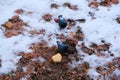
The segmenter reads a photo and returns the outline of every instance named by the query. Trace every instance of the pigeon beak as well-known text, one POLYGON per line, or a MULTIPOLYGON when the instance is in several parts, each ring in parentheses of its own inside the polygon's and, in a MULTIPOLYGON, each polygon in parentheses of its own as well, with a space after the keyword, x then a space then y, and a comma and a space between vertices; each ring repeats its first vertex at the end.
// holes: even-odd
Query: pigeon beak
POLYGON ((54 20, 57 24, 58 22, 58 18, 54 18, 54 20))

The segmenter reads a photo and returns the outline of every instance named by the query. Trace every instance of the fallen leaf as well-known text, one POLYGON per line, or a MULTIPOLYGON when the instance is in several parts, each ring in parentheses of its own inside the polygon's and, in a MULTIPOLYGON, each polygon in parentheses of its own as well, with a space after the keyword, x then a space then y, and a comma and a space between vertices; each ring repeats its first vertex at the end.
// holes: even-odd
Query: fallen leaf
POLYGON ((27 14, 33 14, 33 12, 29 11, 28 10, 27 14))
POLYGON ((5 23, 5 27, 9 29, 12 29, 13 27, 13 23, 9 21, 5 23))
POLYGON ((112 0, 110 1, 114 4, 118 4, 119 2, 119 0, 112 0))
POLYGON ((43 15, 42 17, 45 21, 50 22, 52 19, 52 15, 48 13, 48 14, 43 15))
POLYGON ((29 33, 33 35, 39 33, 35 30, 30 30, 30 32, 29 33))
POLYGON ((89 6, 94 8, 97 9, 99 5, 99 2, 93 1, 95 2, 91 2, 90 1, 89 6))
POLYGON ((51 4, 51 8, 56 8, 56 9, 61 6, 57 5, 59 4, 52 3, 54 4, 51 4))
POLYGON ((15 11, 17 14, 21 14, 25 11, 23 9, 19 9, 15 11))

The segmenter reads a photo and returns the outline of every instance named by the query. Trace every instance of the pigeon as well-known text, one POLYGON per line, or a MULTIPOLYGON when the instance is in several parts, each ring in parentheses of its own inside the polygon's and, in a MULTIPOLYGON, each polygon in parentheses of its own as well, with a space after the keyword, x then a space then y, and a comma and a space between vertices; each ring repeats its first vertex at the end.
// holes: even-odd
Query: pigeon
POLYGON ((63 15, 59 15, 58 18, 58 22, 60 29, 62 29, 66 27, 67 25, 67 20, 66 20, 61 16, 63 15))
POLYGON ((63 15, 59 15, 58 18, 58 22, 60 29, 64 29, 67 25, 67 20, 66 20, 61 16, 63 15))
POLYGON ((63 44, 62 42, 58 41, 57 40, 58 52, 62 54, 66 54, 68 51, 68 49, 69 45, 67 44, 63 44))

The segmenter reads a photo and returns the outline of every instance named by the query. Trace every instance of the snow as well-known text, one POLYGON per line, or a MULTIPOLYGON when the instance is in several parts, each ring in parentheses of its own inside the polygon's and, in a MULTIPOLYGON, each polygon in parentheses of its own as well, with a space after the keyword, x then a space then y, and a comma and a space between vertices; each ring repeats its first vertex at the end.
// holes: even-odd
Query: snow
POLYGON ((90 74, 92 78, 93 76, 95 80, 97 80, 97 78, 101 75, 97 73, 94 69, 90 69, 88 73, 89 74, 90 74))
POLYGON ((116 69, 113 73, 113 75, 120 76, 120 73, 119 75, 120 71, 119 69, 116 69))
MULTIPOLYGON (((4 35, 4 31, 0 29, 0 58, 2 61, 2 63, 0 69, 0 73, 7 73, 11 71, 16 69, 16 64, 20 58, 20 56, 17 56, 19 52, 31 52, 31 50, 29 50, 29 46, 33 43, 38 42, 43 39, 47 41, 49 46, 56 45, 56 41, 59 40, 54 36, 56 35, 52 35, 51 40, 49 42, 47 36, 50 34, 59 34, 64 33, 65 35, 69 35, 68 33, 71 32, 70 31, 66 29, 62 30, 59 30, 59 26, 53 20, 50 22, 45 22, 42 18, 43 15, 47 13, 51 13, 53 15, 53 19, 54 18, 61 14, 65 18, 71 18, 76 19, 85 18, 87 22, 83 23, 77 23, 77 25, 81 27, 85 36, 84 43, 88 46, 93 42, 100 44, 101 42, 101 40, 105 40, 107 42, 112 44, 111 48, 110 46, 110 51, 114 53, 115 57, 120 57, 119 51, 120 45, 120 24, 116 23, 115 19, 118 17, 120 17, 119 9, 120 7, 120 3, 116 5, 112 5, 111 7, 104 7, 100 6, 99 9, 100 10, 91 9, 93 8, 88 7, 88 1, 86 0, 61 0, 43 0, 45 1, 40 0, 36 0, 32 1, 28 0, 3 0, 5 1, 0 0, 0 11, 1 9, 0 16, 0 25, 4 23, 10 18, 15 15, 14 11, 18 9, 22 9, 26 11, 31 11, 34 13, 29 15, 25 14, 20 15, 20 17, 24 22, 28 22, 28 23, 30 26, 30 28, 25 27, 26 32, 24 32, 24 35, 20 35, 9 38, 6 38, 4 35), (45 36, 43 35, 35 35, 31 37, 28 30, 33 29, 40 31, 38 30, 45 29, 46 31, 45 36), (61 5, 65 2, 69 2, 75 5, 78 5, 79 10, 75 11, 68 8, 61 7, 63 6, 61 5), (56 9, 51 9, 50 6, 51 3, 56 3, 60 5, 61 6, 60 8, 56 9), (94 17, 97 19, 92 19, 90 15, 87 13, 91 12, 94 13, 94 17), (67 33, 64 32, 69 32, 67 33)), ((95 55, 90 56, 86 55, 85 54, 84 61, 90 62, 88 63, 93 64, 91 67, 95 67, 101 65, 101 66, 106 64, 107 62, 112 60, 112 57, 106 57, 108 58, 103 57, 99 57, 95 55)), ((100 74, 96 73, 93 69, 88 72, 88 73, 95 76, 95 77, 99 75, 100 74)), ((79 53, 81 53, 81 50, 79 50, 79 53)), ((0 28, 2 28, 4 29, 1 25, 0 28)), ((117 71, 117 73, 120 73, 120 72, 117 71)), ((75 61, 75 65, 77 64, 75 61)), ((42 61, 44 60, 42 59, 41 59, 42 61)), ((73 30, 74 32, 74 27, 73 30)))

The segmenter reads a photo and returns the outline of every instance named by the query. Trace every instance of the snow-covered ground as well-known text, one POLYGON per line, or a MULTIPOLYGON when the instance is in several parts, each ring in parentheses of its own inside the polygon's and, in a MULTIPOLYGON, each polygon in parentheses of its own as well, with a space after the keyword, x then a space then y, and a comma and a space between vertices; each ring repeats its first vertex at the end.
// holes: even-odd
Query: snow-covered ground
MULTIPOLYGON (((23 36, 23 34, 16 36, 14 36, 10 38, 6 38, 4 35, 4 28, 1 25, 0 28, 3 28, 3 29, 0 29, 0 58, 2 61, 0 69, 0 73, 7 73, 11 71, 16 69, 16 64, 20 58, 21 57, 17 56, 19 52, 31 52, 31 50, 29 48, 31 44, 39 41, 43 39, 47 41, 48 41, 48 40, 47 36, 50 34, 59 33, 57 34, 63 33, 66 35, 70 35, 65 32, 71 32, 66 29, 60 30, 59 29, 59 25, 54 22, 54 18, 61 14, 62 14, 64 18, 81 19, 83 18, 87 20, 86 21, 85 23, 77 23, 75 27, 80 26, 82 29, 85 36, 84 43, 88 46, 93 42, 99 44, 101 43, 101 40, 105 40, 107 43, 111 43, 110 51, 113 53, 114 53, 114 57, 99 57, 95 55, 90 55, 92 56, 87 55, 84 57, 84 61, 86 61, 94 65, 90 66, 94 68, 88 72, 90 75, 98 76, 99 74, 96 72, 94 72, 94 69, 97 66, 101 65, 101 66, 105 64, 109 61, 116 57, 120 57, 120 24, 119 24, 114 20, 118 17, 120 17, 120 11, 119 13, 120 7, 120 3, 116 5, 114 4, 113 3, 110 7, 106 7, 100 6, 97 8, 100 10, 96 10, 88 6, 88 0, 0 0, 0 25, 4 24, 10 18, 16 14, 14 11, 18 9, 22 9, 26 11, 30 11, 34 13, 30 14, 26 14, 26 13, 20 15, 20 18, 25 22, 29 22, 27 23, 31 26, 29 27, 25 27, 25 31, 23 36), (30 29, 41 30, 41 29, 45 29, 46 31, 45 36, 37 35, 35 35, 31 37, 29 33, 30 29), (66 2, 70 2, 70 3, 78 6, 78 10, 75 11, 61 5, 66 2), (47 22, 42 19, 42 16, 47 13, 49 13, 53 15, 53 18, 51 22, 47 22), (54 9, 50 8, 50 4, 52 3, 56 3, 62 6, 57 9, 54 9), (92 19, 90 15, 89 16, 89 12, 92 12, 94 15, 95 19, 92 19)), ((52 44, 56 45, 57 38, 53 35, 52 34, 52 38, 50 42, 49 42, 49 46, 54 45, 52 44)), ((82 53, 80 49, 78 49, 78 50, 80 54, 82 53)), ((120 71, 116 71, 118 75, 119 73, 120 75, 120 71)), ((74 32, 74 27, 73 30, 74 32)))

